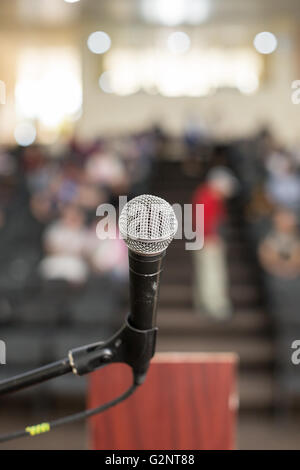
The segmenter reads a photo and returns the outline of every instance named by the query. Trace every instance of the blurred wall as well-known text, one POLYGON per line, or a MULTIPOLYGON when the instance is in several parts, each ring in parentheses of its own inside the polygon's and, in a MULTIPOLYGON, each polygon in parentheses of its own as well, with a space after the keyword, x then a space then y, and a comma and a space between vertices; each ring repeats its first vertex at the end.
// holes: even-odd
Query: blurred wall
POLYGON ((0 106, 0 143, 14 143, 13 131, 18 118, 15 109, 14 103, 15 89, 17 74, 18 59, 21 52, 24 48, 57 47, 72 47, 80 49, 80 35, 76 29, 71 27, 44 28, 8 27, 1 27, 0 32, 0 79, 5 83, 6 89, 6 103, 0 106))
MULTIPOLYGON (((291 98, 292 92, 291 85, 294 80, 300 79, 299 57, 300 53, 300 42, 295 23, 288 22, 279 28, 275 26, 273 30, 279 39, 279 46, 276 52, 266 58, 266 75, 258 92, 252 95, 244 95, 234 91, 220 91, 212 96, 201 98, 169 98, 158 95, 149 95, 141 93, 125 97, 106 94, 99 89, 98 80, 102 70, 101 57, 91 53, 86 46, 87 36, 97 28, 107 30, 112 36, 114 47, 119 45, 132 46, 149 42, 153 34, 153 30, 142 27, 136 28, 122 25, 118 30, 115 26, 85 22, 84 18, 78 24, 66 27, 58 26, 54 28, 2 28, 0 32, 0 78, 7 84, 7 104, 0 107, 1 142, 14 142, 12 124, 15 119, 13 104, 17 56, 23 45, 72 45, 78 48, 82 57, 83 99, 83 111, 81 119, 74 124, 76 132, 83 137, 91 137, 101 134, 136 130, 158 121, 175 135, 180 133, 188 117, 192 115, 202 117, 216 136, 228 137, 244 135, 256 129, 261 125, 269 124, 276 134, 283 142, 298 143, 300 107, 292 103, 291 98)), ((227 25, 223 31, 215 25, 213 30, 202 31, 202 37, 214 38, 214 43, 223 47, 234 45, 244 45, 246 36, 248 47, 257 31, 263 30, 261 24, 246 30, 247 35, 241 33, 241 24, 236 34, 234 25, 227 25), (230 41, 226 38, 226 31, 231 32, 230 41), (220 29, 219 35, 215 32, 220 29)))
POLYGON ((299 131, 300 107, 292 103, 291 98, 292 92, 291 85, 293 80, 300 79, 300 72, 297 76, 297 55, 300 51, 292 41, 285 41, 272 56, 266 57, 266 76, 258 92, 252 95, 244 95, 236 91, 226 90, 218 92, 212 96, 201 98, 169 98, 158 95, 149 95, 141 93, 125 97, 120 97, 102 92, 99 88, 98 79, 100 74, 99 65, 99 59, 83 47, 84 110, 80 127, 80 134, 86 136, 92 136, 102 131, 109 132, 140 128, 152 122, 160 122, 175 134, 180 133, 187 118, 191 115, 198 115, 203 117, 216 135, 226 137, 244 135, 266 123, 270 125, 282 141, 294 142, 298 140, 299 131))

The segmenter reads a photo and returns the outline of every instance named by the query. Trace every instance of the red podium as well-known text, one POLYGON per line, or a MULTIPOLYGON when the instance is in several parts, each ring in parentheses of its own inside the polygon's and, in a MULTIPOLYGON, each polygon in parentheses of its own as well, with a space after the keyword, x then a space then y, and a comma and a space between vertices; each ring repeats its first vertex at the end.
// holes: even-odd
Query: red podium
MULTIPOLYGON (((170 353, 162 353, 156 355, 151 364, 146 381, 128 400, 105 412, 89 420, 89 434, 90 448, 109 450, 166 450, 231 449, 235 447, 235 423, 238 402, 236 388, 236 370, 237 358, 234 354, 170 353)), ((127 389, 131 382, 131 370, 126 365, 114 364, 92 374, 90 381, 88 407, 95 407, 119 395, 127 389)))

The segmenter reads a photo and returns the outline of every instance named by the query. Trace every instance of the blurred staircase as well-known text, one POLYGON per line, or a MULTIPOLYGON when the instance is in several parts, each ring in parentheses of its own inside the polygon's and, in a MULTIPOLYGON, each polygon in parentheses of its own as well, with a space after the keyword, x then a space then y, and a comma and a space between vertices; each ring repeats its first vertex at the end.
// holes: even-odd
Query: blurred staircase
MULTIPOLYGON (((185 240, 174 240, 168 249, 165 269, 162 280, 158 321, 160 329, 158 339, 158 351, 236 352, 239 357, 239 390, 241 410, 259 410, 271 408, 273 403, 273 389, 272 366, 274 353, 268 316, 262 309, 259 289, 257 284, 255 267, 243 236, 243 227, 239 220, 239 214, 232 213, 230 219, 228 257, 228 263, 231 286, 231 295, 235 312, 230 320, 218 321, 194 312, 192 302, 192 283, 193 275, 192 252, 185 250, 185 240)), ((154 172, 152 184, 152 193, 165 199, 171 203, 189 203, 193 191, 199 182, 199 178, 192 178, 183 174, 180 162, 159 161, 154 172)))

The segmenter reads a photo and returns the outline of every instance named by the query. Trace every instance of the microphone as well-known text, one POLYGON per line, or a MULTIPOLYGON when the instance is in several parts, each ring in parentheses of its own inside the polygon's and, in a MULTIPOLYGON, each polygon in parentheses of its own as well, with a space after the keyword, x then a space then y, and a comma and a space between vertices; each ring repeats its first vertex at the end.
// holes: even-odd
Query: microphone
POLYGON ((120 233, 128 248, 129 261, 130 305, 130 313, 127 322, 134 328, 141 330, 150 330, 156 326, 156 318, 158 303, 160 280, 167 248, 177 231, 178 223, 173 209, 170 204, 163 199, 152 195, 140 195, 131 200, 124 206, 119 219, 119 227, 120 233))
MULTIPOLYGON (((0 382, 0 395, 6 393, 24 388, 72 372, 76 375, 83 375, 91 372, 100 367, 116 362, 125 363, 132 368, 134 379, 134 386, 120 398, 123 399, 145 380, 150 361, 155 352, 156 334, 156 315, 158 303, 159 286, 166 250, 176 233, 178 224, 175 214, 171 206, 164 200, 158 197, 150 195, 141 195, 128 202, 122 210, 119 221, 120 234, 129 248, 130 282, 130 314, 121 329, 108 340, 82 346, 70 350, 67 358, 0 382)), ((117 403, 121 399, 117 399, 102 407, 101 411, 117 403)), ((100 410, 92 410, 91 416, 100 410)))
POLYGON ((145 379, 150 361, 155 352, 156 332, 156 317, 160 279, 166 250, 176 233, 178 224, 175 214, 171 206, 161 198, 150 195, 141 195, 128 202, 124 207, 121 213, 119 223, 120 233, 127 245, 129 250, 130 280, 130 300, 131 306, 129 315, 123 327, 111 338, 105 342, 94 343, 70 350, 67 358, 7 380, 0 383, 0 394, 18 390, 65 374, 72 371, 76 375, 82 375, 91 372, 100 367, 116 362, 125 363, 131 367, 133 374, 133 382, 129 389, 118 397, 96 408, 71 415, 51 422, 29 427, 15 433, 0 436, 0 443, 13 438, 39 434, 59 425, 95 415, 106 410, 128 398, 145 379))
POLYGON ((150 195, 140 195, 129 201, 122 209, 119 220, 119 231, 128 248, 129 261, 130 305, 129 315, 120 330, 110 339, 106 342, 101 342, 71 350, 69 356, 73 372, 80 375, 90 372, 101 366, 114 362, 122 362, 127 364, 132 368, 134 376, 134 382, 139 385, 145 380, 150 361, 155 352, 157 328, 156 323, 156 318, 160 280, 167 248, 176 234, 178 224, 175 214, 171 205, 161 198, 150 195))

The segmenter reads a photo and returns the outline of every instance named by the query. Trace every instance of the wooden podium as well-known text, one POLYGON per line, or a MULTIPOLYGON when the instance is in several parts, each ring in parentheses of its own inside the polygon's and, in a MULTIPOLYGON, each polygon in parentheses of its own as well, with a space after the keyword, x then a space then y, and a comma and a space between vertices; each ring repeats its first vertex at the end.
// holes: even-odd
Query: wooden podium
MULTIPOLYGON (((156 355, 151 364, 146 381, 128 400, 105 412, 89 420, 89 440, 91 449, 118 450, 139 450, 143 449, 162 450, 235 449, 235 424, 238 400, 237 396, 235 375, 237 359, 234 354, 170 353, 161 353, 156 355)), ((88 407, 95 407, 119 395, 127 389, 131 382, 131 370, 124 364, 113 364, 91 374, 89 390, 88 407)))

